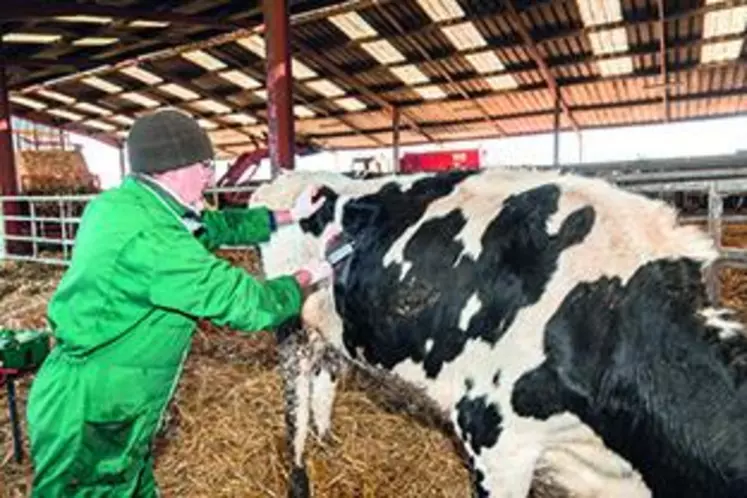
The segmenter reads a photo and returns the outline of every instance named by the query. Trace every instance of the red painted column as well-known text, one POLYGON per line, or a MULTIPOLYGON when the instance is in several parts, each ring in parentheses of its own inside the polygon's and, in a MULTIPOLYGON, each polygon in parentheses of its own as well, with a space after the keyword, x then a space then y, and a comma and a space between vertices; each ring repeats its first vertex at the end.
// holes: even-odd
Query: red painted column
MULTIPOLYGON (((18 195, 18 185, 14 153, 10 106, 8 98, 6 68, 0 63, 0 196, 7 196, 18 195)), ((3 216, 20 216, 20 204, 13 202, 3 202, 1 207, 3 216)), ((9 235, 20 235, 20 221, 5 221, 4 232, 9 235)), ((6 247, 9 252, 17 253, 20 244, 8 242, 6 247)))
POLYGON ((265 33, 267 68, 269 151, 273 178, 281 168, 294 169, 294 145, 295 141, 293 111, 292 70, 289 42, 289 21, 287 0, 263 0, 263 7, 266 31, 265 33))

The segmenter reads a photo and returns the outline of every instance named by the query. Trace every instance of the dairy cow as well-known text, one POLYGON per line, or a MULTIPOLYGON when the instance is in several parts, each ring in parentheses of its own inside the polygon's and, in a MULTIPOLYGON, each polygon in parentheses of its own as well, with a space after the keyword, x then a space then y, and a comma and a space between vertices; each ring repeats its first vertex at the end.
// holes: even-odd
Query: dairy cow
POLYGON ((356 181, 333 174, 290 174, 258 189, 252 203, 282 209, 309 183, 323 184, 323 209, 297 226, 284 228, 261 251, 267 276, 286 272, 322 251, 333 226, 355 245, 353 255, 336 266, 334 285, 319 290, 307 298, 301 319, 305 333, 280 331, 295 348, 285 349, 284 363, 288 378, 288 422, 295 452, 291 493, 304 495, 303 447, 311 412, 318 433, 327 431, 340 358, 367 370, 387 375, 419 391, 450 420, 470 459, 476 497, 526 497, 537 467, 549 469, 553 478, 576 496, 737 497, 747 494, 747 394, 743 387, 747 342, 730 311, 715 308, 706 295, 703 276, 717 256, 711 239, 695 227, 677 226, 675 212, 667 205, 619 189, 600 180, 548 173, 495 170, 356 181))

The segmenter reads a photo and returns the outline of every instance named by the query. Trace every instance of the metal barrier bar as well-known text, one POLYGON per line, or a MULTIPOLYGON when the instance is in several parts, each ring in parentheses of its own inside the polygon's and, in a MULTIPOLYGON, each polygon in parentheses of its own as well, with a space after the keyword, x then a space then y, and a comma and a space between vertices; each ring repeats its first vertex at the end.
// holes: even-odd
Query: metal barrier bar
POLYGON ((76 201, 87 202, 95 198, 98 194, 65 194, 63 195, 47 195, 43 196, 39 195, 29 195, 7 196, 0 196, 0 202, 13 202, 17 201, 36 202, 57 202, 60 200, 76 201))
MULTIPOLYGON (((723 254, 722 249, 722 238, 723 234, 722 229, 723 199, 717 190, 715 184, 712 184, 709 189, 708 198, 708 230, 720 254, 723 254)), ((707 277, 707 289, 711 302, 716 303, 720 301, 720 281, 719 277, 721 264, 716 262, 710 270, 707 277)))
MULTIPOLYGON (((60 223, 63 221, 61 218, 47 217, 43 217, 37 216, 35 219, 40 222, 60 223)), ((19 221, 31 221, 32 218, 29 216, 5 216, 4 220, 19 221)), ((79 218, 65 218, 64 221, 66 222, 75 223, 79 224, 81 219, 79 218)))

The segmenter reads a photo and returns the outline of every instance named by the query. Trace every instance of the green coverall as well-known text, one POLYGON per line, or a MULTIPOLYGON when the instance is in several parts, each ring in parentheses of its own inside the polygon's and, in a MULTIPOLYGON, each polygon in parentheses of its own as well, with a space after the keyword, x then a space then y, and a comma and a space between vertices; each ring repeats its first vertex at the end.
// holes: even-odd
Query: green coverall
POLYGON ((128 177, 119 188, 103 192, 86 207, 77 237, 73 259, 50 302, 47 315, 58 342, 38 372, 29 395, 27 411, 30 448, 35 471, 32 496, 48 498, 63 496, 108 497, 157 496, 157 488, 153 475, 151 445, 181 373, 198 317, 248 332, 274 327, 300 312, 302 292, 292 275, 262 282, 209 252, 222 244, 255 244, 267 240, 275 227, 268 209, 206 210, 200 218, 148 179, 128 177))

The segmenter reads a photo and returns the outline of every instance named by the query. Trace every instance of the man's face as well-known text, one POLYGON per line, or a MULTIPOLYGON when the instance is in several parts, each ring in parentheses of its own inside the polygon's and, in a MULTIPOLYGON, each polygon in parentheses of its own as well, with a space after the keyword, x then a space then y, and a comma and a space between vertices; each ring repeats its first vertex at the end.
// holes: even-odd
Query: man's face
POLYGON ((204 161, 176 171, 177 175, 175 179, 179 187, 179 192, 184 202, 191 205, 196 206, 202 201, 203 192, 213 184, 215 171, 213 161, 204 161))

